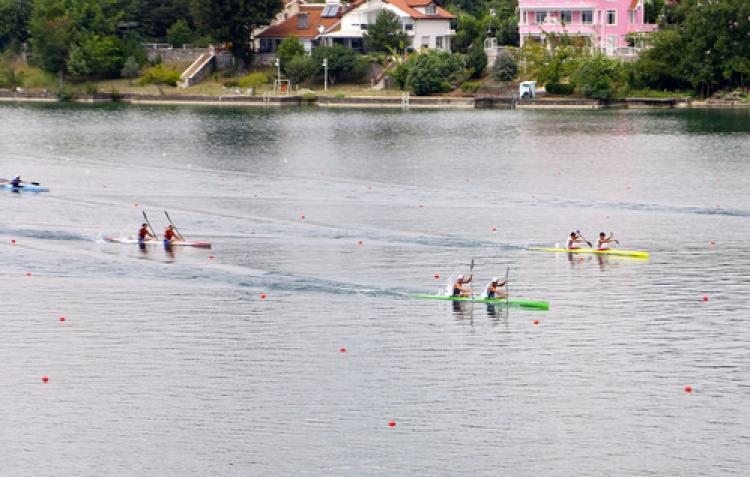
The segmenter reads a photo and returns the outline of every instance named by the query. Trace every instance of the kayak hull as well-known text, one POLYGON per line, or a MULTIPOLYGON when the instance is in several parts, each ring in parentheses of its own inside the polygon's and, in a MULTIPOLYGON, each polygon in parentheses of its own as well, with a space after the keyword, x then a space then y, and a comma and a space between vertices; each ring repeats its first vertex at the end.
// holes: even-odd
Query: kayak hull
POLYGON ((632 258, 647 259, 649 258, 649 252, 645 251, 639 251, 616 249, 597 249, 587 248, 571 249, 547 247, 530 247, 529 250, 563 253, 576 253, 589 254, 604 255, 628 257, 632 258))
POLYGON ((550 306, 548 302, 535 301, 511 299, 506 301, 504 298, 489 298, 467 297, 459 297, 436 295, 419 294, 417 295, 413 295, 413 298, 429 300, 439 300, 465 302, 472 302, 499 305, 503 305, 516 306, 526 308, 530 308, 542 310, 548 310, 550 306))
POLYGON ((136 239, 122 239, 110 237, 105 237, 104 240, 109 243, 130 244, 149 245, 161 245, 167 247, 179 246, 210 249, 213 245, 209 242, 197 242, 175 241, 171 242, 164 240, 152 240, 140 242, 136 239))
POLYGON ((17 187, 14 187, 10 184, 1 184, 0 189, 8 190, 16 192, 49 192, 49 188, 45 186, 27 185, 21 185, 17 187))

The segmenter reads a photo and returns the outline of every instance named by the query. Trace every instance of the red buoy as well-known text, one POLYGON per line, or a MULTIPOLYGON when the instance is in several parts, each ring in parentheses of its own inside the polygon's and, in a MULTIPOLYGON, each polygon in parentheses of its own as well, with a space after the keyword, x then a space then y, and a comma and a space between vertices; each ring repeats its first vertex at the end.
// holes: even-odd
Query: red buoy
POLYGON ((716 241, 714 240, 710 240, 709 243, 710 246, 714 246, 716 245, 716 241))
POLYGON ((435 273, 434 275, 434 279, 438 280, 439 278, 440 280, 440 275, 439 273, 435 273))
POLYGON ((60 322, 63 322, 67 319, 63 316, 60 316, 59 319, 60 322))
POLYGON ((492 232, 496 232, 497 228, 496 230, 496 227, 492 227, 491 230, 492 232))
POLYGON ((363 241, 361 240, 360 240, 356 243, 360 246, 364 245, 363 244, 363 241))
POLYGON ((32 272, 26 272, 26 276, 30 276, 28 277, 32 276, 32 272))
POLYGON ((393 420, 392 420, 388 422, 388 426, 390 427, 394 427, 396 426, 396 422, 393 420))
POLYGON ((16 240, 14 239, 12 239, 11 242, 12 245, 15 245, 16 244, 16 240))
POLYGON ((344 347, 342 347, 338 350, 342 353, 344 353, 348 350, 344 347))
POLYGON ((41 381, 46 384, 47 384, 49 379, 47 375, 45 375, 41 377, 41 381))
POLYGON ((686 385, 684 388, 684 392, 687 393, 691 393, 692 391, 692 387, 690 385, 686 385))
POLYGON ((215 257, 214 255, 210 255, 209 254, 208 259, 214 259, 215 257))
POLYGON ((539 324, 539 320, 534 320, 533 322, 534 326, 538 326, 539 324))
POLYGON ((261 293, 260 296, 261 299, 265 299, 267 298, 267 294, 265 293, 261 293))
POLYGON ((134 203, 134 207, 138 207, 140 205, 137 203, 138 202, 134 203))
POLYGON ((706 295, 704 295, 702 299, 703 302, 707 302, 709 301, 709 297, 706 295))
POLYGON ((418 208, 423 208, 423 205, 422 204, 418 204, 418 208))
POLYGON ((305 215, 301 215, 300 218, 302 220, 306 219, 305 218, 305 215))

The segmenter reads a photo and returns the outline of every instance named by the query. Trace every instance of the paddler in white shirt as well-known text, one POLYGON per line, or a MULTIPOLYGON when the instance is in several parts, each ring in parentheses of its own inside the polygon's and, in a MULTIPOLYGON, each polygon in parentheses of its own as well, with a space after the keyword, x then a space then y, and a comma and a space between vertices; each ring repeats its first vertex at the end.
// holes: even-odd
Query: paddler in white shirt
POLYGON ((455 297, 471 297, 471 289, 462 285, 472 282, 473 275, 470 275, 467 279, 463 274, 459 274, 454 282, 452 296, 455 297))
POLYGON ((566 249, 577 249, 579 248, 577 244, 581 243, 585 243, 591 246, 591 243, 581 238, 577 232, 571 232, 569 237, 566 243, 566 249))
POLYGON ((620 244, 617 240, 613 238, 612 234, 611 232, 608 238, 604 232, 600 232, 599 237, 597 241, 597 250, 609 250, 610 246, 610 243, 614 242, 620 244))
POLYGON ((490 283, 488 283, 482 295, 482 298, 494 299, 495 298, 503 298, 503 299, 507 297, 507 291, 503 287, 507 286, 508 280, 502 280, 498 277, 493 277, 490 283))

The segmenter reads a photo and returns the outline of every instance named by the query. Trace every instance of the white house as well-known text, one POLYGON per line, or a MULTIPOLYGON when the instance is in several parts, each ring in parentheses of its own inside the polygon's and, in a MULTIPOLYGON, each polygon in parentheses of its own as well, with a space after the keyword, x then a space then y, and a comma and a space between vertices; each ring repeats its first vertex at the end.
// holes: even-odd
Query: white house
POLYGON ((321 36, 321 43, 329 45, 338 42, 353 48, 361 48, 363 36, 369 25, 374 24, 381 11, 388 10, 396 15, 400 20, 403 30, 408 34, 408 43, 405 47, 420 51, 428 49, 450 50, 451 38, 455 35, 455 31, 451 29, 451 21, 456 17, 431 0, 356 0, 351 3, 338 24, 326 30, 321 36))
POLYGON ((379 13, 387 9, 396 15, 408 37, 406 48, 420 51, 427 49, 450 50, 451 39, 456 33, 451 28, 451 22, 455 17, 432 0, 355 0, 350 3, 340 3, 336 0, 327 0, 327 4, 300 4, 298 13, 290 16, 285 20, 270 27, 255 37, 259 40, 261 53, 274 53, 280 42, 288 36, 298 37, 308 52, 318 46, 340 44, 355 50, 362 51, 364 47, 363 37, 369 26, 374 23, 379 13))

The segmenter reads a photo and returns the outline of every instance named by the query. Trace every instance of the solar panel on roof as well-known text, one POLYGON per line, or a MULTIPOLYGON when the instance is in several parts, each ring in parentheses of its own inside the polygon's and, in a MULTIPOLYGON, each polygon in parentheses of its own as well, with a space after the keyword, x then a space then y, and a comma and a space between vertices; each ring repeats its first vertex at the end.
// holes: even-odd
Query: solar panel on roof
POLYGON ((338 14, 339 4, 326 4, 321 15, 321 17, 327 18, 334 17, 338 14))

